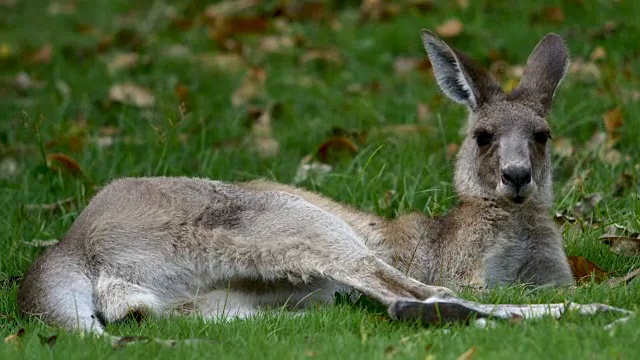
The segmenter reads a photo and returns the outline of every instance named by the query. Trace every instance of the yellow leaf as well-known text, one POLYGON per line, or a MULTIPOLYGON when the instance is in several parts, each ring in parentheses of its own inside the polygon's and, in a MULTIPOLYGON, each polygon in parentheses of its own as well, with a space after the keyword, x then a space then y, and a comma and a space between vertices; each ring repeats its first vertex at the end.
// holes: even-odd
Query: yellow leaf
POLYGON ((463 30, 463 25, 457 18, 452 18, 437 26, 435 30, 438 35, 444 38, 452 38, 458 36, 463 30))

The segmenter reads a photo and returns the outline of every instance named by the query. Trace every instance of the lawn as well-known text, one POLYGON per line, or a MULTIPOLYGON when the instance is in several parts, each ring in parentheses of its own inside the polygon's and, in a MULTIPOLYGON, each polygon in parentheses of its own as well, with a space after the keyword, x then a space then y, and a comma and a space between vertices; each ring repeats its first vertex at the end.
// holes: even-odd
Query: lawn
POLYGON ((461 294, 468 299, 490 302, 599 302, 639 311, 640 279, 614 287, 598 280, 624 275, 640 266, 640 257, 614 252, 598 239, 615 223, 617 233, 640 231, 639 162, 640 98, 639 2, 578 0, 526 2, 490 1, 400 1, 360 8, 359 1, 329 2, 266 1, 247 9, 211 8, 207 1, 0 1, 0 6, 0 298, 0 339, 22 331, 21 338, 0 342, 0 358, 308 358, 459 358, 639 358, 640 318, 603 330, 615 318, 607 315, 585 318, 570 314, 560 320, 543 319, 532 322, 499 322, 489 330, 460 325, 429 327, 390 322, 376 306, 368 301, 321 306, 302 317, 279 315, 277 311, 252 320, 213 324, 196 319, 177 318, 131 321, 108 327, 112 334, 202 341, 172 345, 138 342, 116 349, 105 339, 78 336, 19 315, 15 300, 19 279, 49 240, 60 239, 96 191, 114 178, 129 176, 184 175, 238 181, 261 178, 303 186, 363 210, 391 217, 414 210, 439 215, 455 205, 451 176, 453 156, 465 122, 465 109, 443 98, 425 59, 419 35, 421 28, 437 29, 451 45, 465 51, 493 72, 507 88, 513 87, 531 49, 544 34, 555 31, 566 38, 574 63, 558 92, 549 122, 553 130, 555 189, 554 214, 563 230, 568 255, 587 258, 603 270, 574 288, 533 290, 517 287, 461 294))

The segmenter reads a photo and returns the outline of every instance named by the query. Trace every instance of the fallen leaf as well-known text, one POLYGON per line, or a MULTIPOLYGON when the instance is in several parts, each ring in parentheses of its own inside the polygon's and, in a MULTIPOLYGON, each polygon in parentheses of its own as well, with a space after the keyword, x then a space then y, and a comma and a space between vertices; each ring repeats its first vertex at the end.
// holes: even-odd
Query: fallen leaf
POLYGON ((457 5, 463 10, 466 10, 469 6, 470 5, 469 0, 456 0, 457 5))
POLYGON ((605 234, 598 239, 605 244, 609 245, 611 251, 620 255, 627 256, 640 256, 640 233, 632 231, 620 225, 614 224, 606 228, 605 234))
POLYGON ((551 7, 546 7, 539 11, 532 14, 529 21, 533 24, 543 22, 555 24, 560 24, 564 23, 565 17, 564 11, 560 7, 555 6, 551 7))
POLYGON ((25 61, 32 64, 49 64, 52 58, 53 48, 52 44, 48 43, 40 48, 32 52, 30 52, 24 55, 25 61))
POLYGON ((328 164, 337 162, 346 157, 351 157, 358 152, 358 146, 353 143, 348 137, 333 137, 328 139, 320 145, 316 153, 319 160, 324 163, 328 164))
POLYGON ((432 117, 432 112, 428 105, 424 103, 420 102, 418 102, 417 107, 417 122, 420 124, 426 124, 430 122, 432 117))
POLYGON ((601 78, 601 72, 598 66, 593 62, 587 62, 579 58, 572 59, 569 69, 569 73, 581 76, 584 80, 589 78, 597 80, 601 78))
POLYGON ((609 274, 603 270, 597 265, 586 258, 581 256, 568 256, 568 261, 572 271, 575 280, 579 283, 585 282, 589 282, 592 278, 598 283, 608 279, 609 278, 609 274))
POLYGON ((607 21, 600 27, 592 30, 588 32, 588 36, 592 38, 607 38, 615 34, 619 27, 617 23, 613 21, 607 21))
POLYGON ((305 21, 303 20, 321 21, 327 17, 326 10, 326 1, 315 0, 317 1, 310 0, 306 1, 280 1, 281 6, 276 9, 276 12, 282 16, 287 20, 292 21, 305 21))
POLYGON ((384 9, 384 2, 381 0, 362 0, 359 7, 360 15, 360 19, 364 21, 371 20, 381 20, 384 9))
POLYGON ((288 35, 279 35, 281 36, 274 35, 270 35, 262 38, 258 47, 263 51, 267 53, 278 53, 292 49, 295 45, 295 41, 293 37, 288 35))
POLYGON ((640 256, 640 238, 636 237, 631 237, 615 235, 603 235, 600 239, 603 243, 609 245, 611 251, 620 255, 625 256, 640 256))
POLYGON ((232 16, 228 17, 215 17, 208 31, 209 36, 218 43, 222 43, 226 40, 233 36, 252 34, 263 34, 268 30, 270 23, 269 19, 262 16, 232 16))
MULTIPOLYGON (((409 0, 408 2, 407 0, 407 5, 418 10, 423 12, 427 12, 433 10, 434 6, 434 0, 409 0)), ((460 2, 457 3, 460 5, 460 2)))
POLYGON ((32 211, 36 210, 53 211, 59 209, 66 209, 70 208, 75 201, 75 197, 70 197, 53 203, 43 204, 25 204, 24 207, 25 210, 32 211))
POLYGON ((462 33, 463 29, 463 25, 461 21, 455 18, 452 18, 437 26, 435 30, 438 35, 444 38, 451 38, 456 37, 462 33))
POLYGON ((405 76, 410 74, 417 70, 425 71, 430 69, 431 65, 427 57, 423 56, 401 56, 396 58, 393 62, 393 66, 394 74, 401 76, 405 76))
POLYGON ((53 1, 48 4, 47 10, 48 14, 52 16, 63 15, 71 15, 75 13, 77 8, 75 1, 61 2, 53 1))
POLYGON ((83 173, 77 161, 67 155, 59 153, 54 153, 47 156, 47 163, 48 167, 54 171, 58 171, 67 172, 72 175, 76 177, 80 177, 83 173))
POLYGON ((459 147, 460 146, 456 143, 451 143, 446 145, 446 155, 447 159, 453 159, 458 151, 459 147))
POLYGON ((265 70, 261 68, 253 68, 248 73, 241 84, 233 93, 231 97, 231 102, 234 107, 238 107, 248 103, 262 94, 266 80, 267 74, 265 70))
POLYGON ((205 17, 211 19, 215 19, 216 17, 233 15, 244 11, 258 5, 263 1, 260 0, 228 0, 222 1, 207 6, 204 12, 205 17))
POLYGON ((597 46, 593 51, 590 56, 591 60, 596 61, 596 60, 600 60, 606 58, 606 53, 605 49, 601 46, 597 46))
POLYGON ((133 105, 142 108, 153 107, 155 104, 155 97, 148 89, 130 82, 125 83, 116 84, 111 87, 109 91, 109 97, 111 101, 119 102, 124 104, 133 105))
POLYGON ((607 111, 603 114, 603 118, 606 131, 608 135, 609 140, 609 144, 615 142, 619 137, 618 131, 623 125, 623 117, 621 109, 617 107, 607 111))
POLYGON ((301 64, 306 64, 310 62, 318 61, 329 64, 334 64, 338 65, 342 64, 343 59, 340 51, 334 48, 328 48, 324 49, 312 49, 307 51, 300 56, 299 60, 301 64))
POLYGON ((223 54, 203 54, 197 55, 194 59, 198 62, 212 67, 224 72, 236 72, 247 69, 246 61, 244 57, 238 54, 234 53, 225 53, 223 54))
POLYGON ((15 333, 17 334, 12 334, 4 338, 4 342, 8 344, 17 345, 19 344, 20 340, 20 338, 24 336, 25 330, 22 328, 15 333))
POLYGON ((345 89, 345 93, 351 95, 364 94, 366 93, 379 92, 381 85, 379 81, 375 80, 369 83, 358 83, 349 85, 345 89))
POLYGON ((470 348, 459 356, 458 356, 457 360, 469 360, 473 359, 474 355, 477 350, 477 346, 473 346, 470 348))
POLYGON ((622 284, 626 284, 634 279, 639 275, 640 275, 640 268, 636 269, 623 276, 609 279, 608 284, 613 287, 618 286, 622 284))
POLYGON ((578 219, 570 215, 560 212, 556 212, 554 216, 554 220, 558 225, 563 226, 566 224, 572 224, 576 222, 577 220, 578 219))
POLYGON ((311 154, 304 157, 300 162, 293 180, 293 184, 298 184, 309 179, 310 179, 316 183, 322 183, 327 174, 331 172, 332 168, 330 165, 316 161, 314 161, 314 156, 311 154))
POLYGON ((177 84, 175 87, 174 91, 179 102, 182 103, 187 103, 189 99, 189 96, 190 92, 189 87, 185 84, 177 84))
POLYGON ((131 69, 138 65, 140 57, 137 53, 133 52, 126 53, 121 53, 113 55, 110 59, 107 60, 107 69, 110 74, 114 74, 119 71, 131 69))
POLYGON ((418 136, 434 131, 430 126, 421 124, 398 124, 394 125, 389 125, 377 128, 370 129, 370 135, 384 135, 398 137, 405 137, 418 136))
POLYGON ((572 146, 571 139, 562 137, 557 137, 553 142, 553 147, 554 153, 560 157, 564 158, 568 158, 574 155, 574 147, 572 146))
POLYGON ((22 241, 23 244, 35 247, 48 247, 53 246, 59 243, 59 239, 53 239, 45 240, 35 239, 31 241, 22 241))
POLYGON ((251 128, 251 143, 255 152, 262 158, 273 158, 279 154, 280 146, 279 142, 273 137, 271 123, 273 110, 276 105, 271 105, 264 109, 255 109, 251 108, 248 110, 249 116, 253 121, 251 128))

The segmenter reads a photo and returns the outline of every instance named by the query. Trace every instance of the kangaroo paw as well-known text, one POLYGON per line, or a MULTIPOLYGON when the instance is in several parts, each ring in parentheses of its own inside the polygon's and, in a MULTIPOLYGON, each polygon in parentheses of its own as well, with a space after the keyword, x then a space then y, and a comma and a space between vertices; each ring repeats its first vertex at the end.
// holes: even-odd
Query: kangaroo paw
POLYGON ((393 303, 389 309, 389 313, 392 318, 403 321, 412 321, 430 325, 458 322, 468 322, 471 318, 478 317, 484 317, 482 313, 458 303, 444 301, 430 302, 424 302, 408 300, 400 300, 393 303))

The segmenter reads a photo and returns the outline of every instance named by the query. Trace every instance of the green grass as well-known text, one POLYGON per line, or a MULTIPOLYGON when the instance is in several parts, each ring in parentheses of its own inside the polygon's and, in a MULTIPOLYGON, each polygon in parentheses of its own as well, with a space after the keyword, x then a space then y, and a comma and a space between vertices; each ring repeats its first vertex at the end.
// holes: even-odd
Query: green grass
MULTIPOLYGON (((442 1, 427 13, 408 8, 390 20, 360 23, 356 4, 326 6, 327 15, 341 24, 339 31, 330 27, 333 20, 290 22, 290 31, 304 39, 304 45, 275 54, 265 54, 257 48, 262 35, 242 36, 248 64, 266 69, 265 92, 252 102, 257 105, 280 104, 273 118, 273 137, 280 142, 280 155, 264 159, 256 155, 249 142, 229 142, 250 135, 244 108, 233 108, 229 99, 246 74, 246 68, 234 72, 191 60, 195 55, 220 53, 204 25, 180 31, 168 17, 167 2, 79 1, 73 14, 49 15, 49 2, 35 0, 0 9, 0 231, 0 338, 26 329, 20 346, 0 343, 0 358, 106 358, 111 357, 316 358, 453 358, 476 346, 474 358, 638 358, 640 320, 636 318, 609 331, 602 330, 612 317, 547 319, 515 324, 500 322, 492 330, 461 326, 426 328, 387 321, 374 306, 341 305, 320 307, 302 318, 269 314, 256 320, 213 324, 186 318, 156 319, 110 326, 112 334, 150 336, 168 339, 209 338, 212 342, 170 348, 151 342, 114 350, 106 339, 83 338, 19 316, 15 302, 17 286, 9 277, 21 276, 42 249, 24 245, 24 240, 60 238, 99 187, 120 176, 186 175, 238 181, 262 177, 291 184, 301 158, 315 151, 335 127, 367 131, 389 125, 417 123, 417 102, 427 103, 433 114, 429 121, 430 132, 416 136, 369 136, 355 156, 337 164, 324 182, 307 181, 301 185, 364 210, 391 217, 410 211, 440 214, 455 205, 446 146, 461 141, 460 129, 465 120, 465 109, 443 99, 429 71, 416 71, 404 77, 393 73, 393 60, 400 56, 423 56, 418 30, 435 27, 453 15, 464 23, 464 32, 449 42, 488 66, 495 52, 511 64, 522 64, 539 38, 550 30, 565 35, 574 58, 587 59, 598 45, 605 49, 607 56, 597 62, 600 78, 570 74, 559 90, 549 120, 556 138, 570 139, 576 151, 568 158, 554 156, 556 211, 569 211, 586 195, 597 192, 604 198, 590 215, 600 224, 617 223, 639 231, 640 200, 638 196, 640 108, 631 91, 640 84, 637 39, 640 2, 563 1, 564 23, 529 21, 531 15, 553 2, 474 2, 466 11, 442 1), (596 131, 604 131, 602 113, 619 106, 625 120, 614 148, 623 155, 617 165, 603 160, 585 145, 596 131), (157 104, 148 110, 107 101, 110 85, 128 80, 151 89, 157 104), (104 59, 133 47, 144 60, 139 66, 110 75, 104 59), (301 64, 298 60, 306 47, 338 48, 344 60, 339 64, 316 62, 301 64), (78 161, 84 175, 76 178, 65 171, 48 170, 43 156, 61 152, 78 161), (103 52, 93 51, 102 37, 129 28, 135 37, 122 36, 103 52), (72 205, 56 211, 33 211, 22 205, 50 203, 72 197, 72 205), (50 63, 28 62, 28 53, 52 43, 50 63), (350 84, 380 82, 380 90, 349 95, 344 91, 350 84), (188 113, 182 113, 174 89, 178 83, 189 87, 188 113), (95 140, 106 126, 118 130, 113 146, 99 146, 95 140), (175 43, 187 47, 194 55, 175 59, 163 55, 175 43), (13 79, 23 71, 37 84, 20 92, 13 79), (609 20, 617 25, 614 32, 603 37, 595 33, 609 20), (38 335, 59 335, 53 347, 43 345, 38 335), (631 186, 617 186, 623 174, 629 178, 631 186), (392 201, 384 203, 388 190, 396 191, 392 201)), ((570 290, 527 291, 518 287, 463 295, 467 298, 494 302, 600 302, 640 311, 640 283, 637 279, 625 288, 589 283, 570 290)), ((589 258, 607 271, 623 274, 639 266, 638 257, 621 257, 597 241, 603 227, 579 231, 565 229, 567 253, 589 258)), ((201 12, 207 2, 184 1, 173 7, 174 12, 188 19, 201 12)), ((274 0, 264 7, 275 8, 274 0)))

